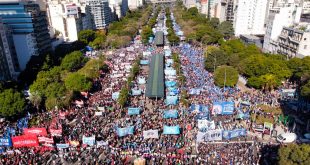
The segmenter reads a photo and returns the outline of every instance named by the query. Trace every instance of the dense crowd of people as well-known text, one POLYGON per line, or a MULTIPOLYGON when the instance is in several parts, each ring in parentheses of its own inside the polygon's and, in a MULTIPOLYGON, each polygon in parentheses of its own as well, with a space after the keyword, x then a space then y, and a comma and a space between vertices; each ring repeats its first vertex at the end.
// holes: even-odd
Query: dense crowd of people
MULTIPOLYGON (((142 158, 149 164, 257 164, 262 154, 259 145, 255 145, 256 141, 253 137, 249 142, 246 137, 223 141, 219 143, 211 142, 196 143, 196 136, 198 131, 196 113, 192 113, 189 109, 185 109, 178 104, 172 105, 167 105, 164 98, 152 99, 145 96, 146 84, 138 81, 138 77, 148 78, 149 66, 142 66, 138 75, 135 79, 132 88, 141 89, 142 93, 138 95, 131 95, 125 108, 120 107, 117 102, 118 93, 125 84, 133 62, 141 54, 147 50, 151 54, 143 58, 150 61, 150 57, 159 54, 164 54, 164 49, 159 47, 142 46, 141 44, 136 44, 128 48, 119 49, 107 55, 106 63, 109 67, 109 71, 100 75, 93 83, 93 89, 82 97, 78 103, 70 108, 41 113, 35 116, 37 122, 32 127, 41 127, 47 130, 55 129, 62 131, 60 136, 51 136, 51 131, 46 138, 52 138, 55 144, 70 144, 61 148, 54 145, 40 144, 40 147, 18 148, 3 148, 0 157, 0 164, 102 164, 131 164, 138 158, 142 158), (180 135, 167 135, 162 133, 164 125, 171 126, 180 125, 180 135), (134 125, 134 132, 125 136, 119 136, 117 129, 134 125), (178 118, 163 118, 163 111, 173 109, 178 110, 178 118), (145 138, 142 133, 147 130, 158 130, 158 138, 145 138), (128 107, 138 107, 142 110, 136 115, 128 115, 128 107), (83 137, 95 137, 96 143, 92 145, 83 143, 83 137)), ((235 114, 229 116, 211 115, 212 104, 217 101, 247 101, 251 105, 266 104, 277 106, 277 100, 279 93, 244 92, 237 88, 228 88, 222 89, 214 85, 213 75, 204 69, 203 58, 203 49, 185 43, 171 48, 172 52, 178 53, 181 60, 183 74, 187 78, 184 87, 177 82, 179 89, 185 89, 189 94, 189 104, 207 105, 210 115, 209 119, 215 121, 216 128, 229 129, 249 127, 234 119, 235 114)), ((12 124, 5 122, 0 125, 2 131, 9 127, 16 129, 15 136, 22 134, 22 130, 12 124)))

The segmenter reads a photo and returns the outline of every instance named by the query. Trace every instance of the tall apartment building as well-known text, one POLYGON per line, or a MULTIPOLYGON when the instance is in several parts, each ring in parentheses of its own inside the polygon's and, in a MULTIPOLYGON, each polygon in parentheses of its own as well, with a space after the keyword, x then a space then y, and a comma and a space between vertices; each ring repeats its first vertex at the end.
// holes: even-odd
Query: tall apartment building
POLYGON ((288 58, 297 57, 302 58, 306 56, 310 56, 310 41, 309 43, 310 37, 310 24, 306 24, 308 25, 301 25, 294 27, 284 27, 279 37, 278 41, 279 45, 278 49, 278 53, 281 54, 287 55, 288 58))
POLYGON ((32 2, 20 2, 14 0, 10 1, 0 1, 0 17, 2 17, 3 24, 12 30, 12 36, 19 64, 20 70, 24 70, 26 67, 26 65, 32 56, 49 53, 51 50, 51 41, 49 33, 46 12, 40 10, 39 5, 32 2))
POLYGON ((57 34, 58 33, 63 37, 64 41, 71 42, 78 40, 78 32, 83 29, 81 12, 79 7, 76 4, 72 3, 62 2, 55 0, 54 1, 50 1, 48 4, 48 10, 49 20, 51 28, 52 31, 57 34))
POLYGON ((211 6, 210 11, 210 17, 214 17, 219 19, 220 22, 226 21, 226 7, 227 3, 226 0, 218 0, 213 2, 215 3, 211 6))
POLYGON ((234 20, 234 11, 236 3, 236 0, 226 0, 226 21, 228 21, 233 22, 234 20))
POLYGON ((0 17, 0 80, 3 80, 16 79, 19 73, 19 67, 18 60, 16 56, 14 46, 11 42, 11 40, 12 38, 10 29, 6 28, 6 26, 2 23, 2 19, 0 17))
POLYGON ((128 7, 130 10, 134 10, 137 9, 137 8, 142 6, 144 2, 143 0, 128 0, 128 7))
POLYGON ((240 36, 241 34, 256 35, 261 35, 265 33, 264 27, 265 19, 266 8, 267 2, 269 0, 238 0, 235 11, 234 18, 234 23, 235 34, 236 36, 240 36))
POLYGON ((113 20, 112 19, 112 14, 111 9, 110 9, 108 0, 87 0, 86 3, 89 7, 87 12, 91 13, 94 23, 94 28, 97 29, 103 29, 109 25, 113 20))
POLYGON ((301 15, 302 7, 298 7, 299 5, 300 4, 290 3, 285 3, 287 4, 283 4, 275 6, 274 6, 269 10, 269 14, 268 18, 266 22, 266 32, 264 38, 264 43, 263 50, 266 52, 273 53, 277 53, 278 42, 278 38, 281 33, 283 27, 287 27, 299 23, 301 15))

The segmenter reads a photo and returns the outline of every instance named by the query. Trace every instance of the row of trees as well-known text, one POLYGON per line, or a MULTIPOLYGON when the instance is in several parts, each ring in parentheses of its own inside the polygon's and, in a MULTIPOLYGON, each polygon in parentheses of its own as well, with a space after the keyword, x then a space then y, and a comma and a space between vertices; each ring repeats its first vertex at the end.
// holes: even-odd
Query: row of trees
POLYGON ((126 83, 122 88, 119 95, 118 102, 121 107, 124 107, 128 101, 129 96, 129 92, 132 87, 133 82, 138 74, 139 74, 140 68, 140 63, 141 57, 137 58, 139 59, 136 59, 132 66, 131 71, 128 78, 126 83))
POLYGON ((42 104, 40 103, 45 103, 45 107, 48 109, 52 109, 56 106, 60 108, 63 107, 69 106, 72 99, 74 98, 75 94, 81 91, 87 91, 91 89, 92 85, 92 79, 99 76, 99 70, 104 66, 103 62, 104 60, 102 56, 100 59, 93 59, 89 60, 88 58, 84 57, 80 51, 75 51, 70 53, 64 57, 60 65, 61 66, 51 66, 49 70, 44 70, 39 72, 35 81, 30 87, 31 97, 30 95, 30 100, 37 108, 42 104))
MULTIPOLYGON (((262 89, 267 91, 276 88, 280 85, 282 81, 289 79, 292 81, 300 83, 302 87, 301 92, 302 95, 308 97, 310 96, 310 85, 309 81, 310 77, 310 57, 306 57, 302 59, 294 58, 287 60, 284 55, 265 54, 260 51, 255 45, 247 45, 243 44, 240 40, 234 39, 235 40, 221 41, 219 47, 212 46, 208 46, 205 55, 205 67, 207 70, 212 72, 215 71, 218 66, 227 65, 237 69, 238 73, 243 75, 248 78, 248 85, 257 89, 262 89)), ((222 77, 218 84, 223 84, 222 77)), ((227 77, 227 81, 230 79, 227 77)), ((233 86, 235 84, 230 84, 233 86)), ((226 85, 230 86, 229 84, 226 85)))
POLYGON ((178 43, 180 40, 180 38, 176 35, 174 30, 173 27, 173 23, 171 19, 171 15, 170 10, 169 8, 166 8, 166 19, 167 17, 166 24, 168 34, 167 37, 169 41, 169 42, 174 43, 178 43))
POLYGON ((117 48, 126 46, 130 44, 130 43, 134 38, 137 34, 140 28, 142 28, 147 22, 152 11, 152 7, 150 6, 145 7, 147 8, 140 9, 133 11, 127 13, 125 17, 121 18, 121 20, 117 22, 115 22, 109 25, 107 39, 107 45, 110 47, 117 48))
POLYGON ((153 37, 154 36, 153 33, 152 28, 155 26, 158 15, 161 10, 161 7, 158 7, 155 12, 149 20, 148 23, 144 26, 143 26, 141 34, 142 40, 143 43, 146 44, 148 43, 149 37, 153 37))
MULTIPOLYGON (((173 66, 176 71, 177 76, 178 78, 178 82, 180 86, 183 86, 185 84, 186 78, 183 74, 180 61, 179 55, 175 53, 172 53, 173 65, 173 66)), ((188 107, 189 107, 188 95, 186 91, 182 88, 181 92, 180 93, 180 102, 183 106, 188 107)))
POLYGON ((199 13, 197 7, 193 7, 188 9, 186 9, 180 2, 175 9, 174 12, 177 21, 180 25, 181 26, 185 36, 186 36, 188 40, 195 41, 200 43, 209 45, 210 44, 218 44, 221 39, 225 38, 227 39, 233 36, 234 33, 232 24, 230 22, 226 21, 220 23, 218 19, 216 18, 207 19, 206 16, 199 13))
POLYGON ((279 159, 279 160, 278 164, 283 165, 291 165, 296 164, 305 165, 310 164, 310 145, 304 144, 300 145, 294 144, 290 144, 286 146, 281 146, 278 151, 279 159))

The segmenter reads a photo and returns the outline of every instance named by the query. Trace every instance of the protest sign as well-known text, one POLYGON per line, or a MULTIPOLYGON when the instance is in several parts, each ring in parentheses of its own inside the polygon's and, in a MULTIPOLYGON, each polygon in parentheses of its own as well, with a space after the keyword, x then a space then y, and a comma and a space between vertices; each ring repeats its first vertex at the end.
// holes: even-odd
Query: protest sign
POLYGON ((125 136, 129 134, 133 134, 134 130, 134 126, 129 126, 127 127, 121 128, 117 128, 117 133, 119 137, 121 137, 125 136))
POLYGON ((179 125, 174 126, 170 126, 164 125, 163 130, 163 134, 170 135, 175 135, 180 134, 180 129, 179 125))
POLYGON ((62 129, 51 129, 49 130, 52 136, 62 136, 62 129))
POLYGON ((21 135, 23 136, 18 136, 12 137, 12 141, 13 145, 15 148, 24 147, 34 147, 39 146, 38 139, 36 135, 21 135))
POLYGON ((10 137, 3 137, 1 138, 0 139, 0 146, 11 147, 12 146, 12 142, 10 137))
POLYGON ((43 137, 38 137, 39 144, 40 143, 48 143, 53 144, 54 142, 53 138, 43 137))
POLYGON ((95 143, 95 136, 88 137, 84 136, 83 135, 82 140, 83 144, 88 144, 86 145, 93 146, 95 143))
POLYGON ((146 130, 148 131, 143 131, 143 135, 144 139, 155 138, 157 139, 158 137, 159 139, 158 130, 146 130))
POLYGON ((128 109, 128 115, 139 115, 140 113, 141 108, 137 108, 131 107, 129 108, 128 109))
POLYGON ((57 143, 56 146, 58 149, 62 149, 69 148, 69 144, 65 143, 57 143))
POLYGON ((46 128, 24 128, 23 131, 24 134, 27 135, 32 134, 40 136, 47 136, 47 133, 46 128))
POLYGON ((168 110, 164 111, 164 117, 165 119, 170 118, 178 118, 178 114, 177 110, 168 110))

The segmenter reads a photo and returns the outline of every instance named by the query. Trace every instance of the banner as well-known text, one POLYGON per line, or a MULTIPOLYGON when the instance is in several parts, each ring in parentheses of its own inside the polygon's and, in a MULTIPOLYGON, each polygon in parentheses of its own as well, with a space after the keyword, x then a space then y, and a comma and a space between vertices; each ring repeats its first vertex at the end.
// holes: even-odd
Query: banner
POLYGON ((138 89, 133 89, 135 88, 131 89, 131 92, 133 96, 137 96, 142 94, 142 90, 138 89))
POLYGON ((105 146, 109 145, 108 141, 102 141, 104 140, 100 141, 97 141, 97 147, 104 146, 105 146))
POLYGON ((58 149, 62 149, 69 148, 69 144, 65 143, 57 143, 56 146, 58 149))
POLYGON ((228 130, 223 131, 223 137, 224 139, 228 139, 235 138, 241 136, 246 136, 247 132, 246 133, 246 129, 242 129, 244 128, 240 129, 228 130))
POLYGON ((95 116, 102 116, 102 112, 95 112, 95 116))
POLYGON ((120 92, 119 94, 119 92, 115 92, 113 93, 112 94, 112 98, 113 100, 117 100, 119 97, 120 92))
POLYGON ((24 128, 23 131, 24 134, 27 135, 33 134, 39 136, 47 136, 47 133, 46 128, 24 128))
POLYGON ((165 84, 166 87, 174 87, 177 83, 174 81, 166 81, 165 84))
POLYGON ((144 139, 154 138, 158 139, 159 138, 158 131, 159 130, 146 130, 148 131, 143 131, 143 135, 144 139))
POLYGON ((7 138, 2 137, 4 138, 0 138, 0 146, 11 147, 12 146, 12 142, 10 137, 5 137, 7 138))
POLYGON ((179 125, 173 126, 168 126, 164 125, 163 130, 163 134, 171 135, 175 135, 180 134, 180 129, 179 125))
POLYGON ((140 113, 141 108, 136 108, 130 107, 132 108, 128 108, 128 115, 139 115, 140 113))
POLYGON ((225 115, 229 115, 233 114, 234 110, 234 102, 223 102, 222 105, 223 109, 222 107, 222 114, 225 115))
POLYGON ((164 71, 165 75, 171 76, 175 76, 176 74, 176 70, 174 69, 165 69, 164 71))
POLYGON ((99 107, 99 106, 96 108, 100 111, 105 111, 105 107, 99 107))
POLYGON ((139 85, 144 84, 146 83, 146 81, 145 77, 140 76, 139 78, 138 76, 138 84, 141 84, 139 85))
POLYGON ((39 144, 40 143, 45 143, 54 144, 54 142, 53 138, 43 137, 38 137, 39 144))
POLYGON ((148 65, 149 63, 149 61, 147 60, 140 60, 140 65, 148 65))
POLYGON ((52 136, 62 136, 62 129, 51 129, 49 130, 51 135, 52 136))
POLYGON ((214 102, 213 104, 212 113, 215 114, 229 115, 233 114, 234 108, 234 102, 214 102))
POLYGON ((119 137, 121 137, 125 136, 129 134, 133 134, 134 130, 134 126, 129 126, 127 127, 121 128, 117 128, 117 133, 119 137))
POLYGON ((168 110, 164 111, 164 117, 165 119, 170 118, 178 118, 178 114, 177 110, 168 110))
POLYGON ((88 144, 86 145, 93 146, 95 143, 95 136, 88 137, 84 136, 83 135, 82 140, 83 144, 88 144))
POLYGON ((15 148, 24 147, 35 147, 39 146, 38 140, 37 136, 33 135, 21 135, 23 136, 18 136, 12 137, 12 141, 13 145, 15 148))
POLYGON ((178 96, 166 96, 166 102, 165 100, 166 104, 167 105, 176 105, 178 102, 178 96))
POLYGON ((210 130, 214 130, 215 128, 215 122, 213 121, 209 121, 205 119, 201 119, 199 120, 198 121, 198 128, 201 129, 210 130))
POLYGON ((197 137, 197 142, 210 141, 215 141, 222 140, 222 130, 218 129, 216 130, 210 130, 206 132, 198 132, 197 137))

